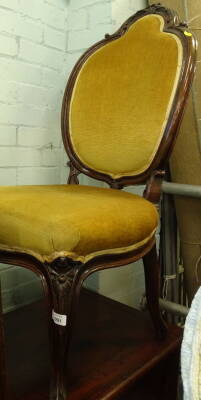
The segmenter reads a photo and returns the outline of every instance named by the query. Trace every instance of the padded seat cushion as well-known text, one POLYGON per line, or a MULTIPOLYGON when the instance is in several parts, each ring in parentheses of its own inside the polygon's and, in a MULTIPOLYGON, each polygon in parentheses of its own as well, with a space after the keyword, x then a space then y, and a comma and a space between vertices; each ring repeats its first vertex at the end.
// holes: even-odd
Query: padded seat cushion
POLYGON ((54 185, 50 186, 36 186, 0 187, 0 249, 23 252, 31 254, 43 261, 51 261, 59 256, 69 256, 76 260, 85 261, 99 254, 118 252, 125 252, 139 247, 149 241, 154 234, 158 223, 158 215, 155 206, 139 196, 118 190, 77 185, 54 185))

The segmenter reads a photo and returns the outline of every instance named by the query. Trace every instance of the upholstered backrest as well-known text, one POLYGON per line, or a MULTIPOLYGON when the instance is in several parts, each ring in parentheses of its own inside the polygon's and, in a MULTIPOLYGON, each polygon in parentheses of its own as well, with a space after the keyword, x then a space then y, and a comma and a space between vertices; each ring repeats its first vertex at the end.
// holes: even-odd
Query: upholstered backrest
POLYGON ((107 175, 114 179, 118 179, 125 176, 135 176, 143 173, 148 170, 156 155, 165 132, 181 77, 181 70, 183 66, 183 46, 179 36, 174 33, 164 31, 164 19, 162 15, 151 13, 138 19, 130 25, 124 34, 99 46, 84 58, 73 79, 73 83, 68 104, 68 114, 63 116, 68 119, 68 143, 77 160, 88 169, 107 175))

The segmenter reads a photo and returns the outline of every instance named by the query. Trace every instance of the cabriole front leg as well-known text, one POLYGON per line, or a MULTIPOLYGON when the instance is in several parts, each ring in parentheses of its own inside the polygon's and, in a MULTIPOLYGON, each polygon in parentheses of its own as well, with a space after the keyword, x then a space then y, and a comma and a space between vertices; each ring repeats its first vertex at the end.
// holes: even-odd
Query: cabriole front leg
POLYGON ((67 369, 68 353, 72 332, 73 324, 75 317, 79 296, 80 288, 80 276, 81 262, 75 262, 66 258, 60 258, 47 266, 50 280, 50 289, 52 297, 52 303, 53 307, 52 311, 52 317, 50 323, 50 333, 51 349, 52 365, 53 369, 50 392, 50 400, 67 400, 67 382, 68 384, 67 369))

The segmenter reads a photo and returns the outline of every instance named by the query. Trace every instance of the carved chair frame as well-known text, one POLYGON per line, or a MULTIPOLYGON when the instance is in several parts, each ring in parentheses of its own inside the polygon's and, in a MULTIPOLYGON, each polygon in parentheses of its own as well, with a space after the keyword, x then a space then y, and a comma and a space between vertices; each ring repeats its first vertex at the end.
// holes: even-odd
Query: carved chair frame
MULTIPOLYGON (((114 35, 105 35, 105 39, 97 43, 84 53, 75 66, 70 76, 64 95, 61 119, 63 142, 70 159, 70 171, 68 183, 79 184, 78 175, 82 173, 99 180, 105 181, 110 187, 119 189, 132 184, 145 183, 149 179, 143 196, 157 205, 160 198, 160 188, 165 172, 165 166, 174 143, 183 112, 186 100, 192 81, 195 65, 196 42, 193 36, 184 36, 183 31, 187 28, 180 22, 176 13, 159 5, 152 5, 130 17, 114 35), (116 179, 111 178, 111 176, 93 170, 82 163, 74 152, 70 139, 68 119, 71 97, 76 77, 87 58, 99 48, 124 35, 132 24, 138 19, 149 14, 158 14, 162 16, 165 22, 164 31, 172 33, 178 36, 183 44, 184 59, 177 89, 163 137, 156 155, 148 169, 144 172, 136 176, 126 176, 116 179)), ((86 263, 76 262, 67 257, 59 258, 50 263, 43 263, 30 255, 5 251, 0 251, 0 262, 20 266, 33 271, 41 278, 47 304, 50 329, 50 337, 52 361, 52 379, 50 393, 50 400, 66 400, 68 391, 67 364, 69 347, 81 288, 84 280, 95 271, 122 266, 143 258, 144 265, 147 301, 158 337, 163 337, 166 329, 160 315, 158 300, 159 296, 159 267, 155 244, 153 237, 148 243, 137 250, 121 254, 113 254, 95 257, 86 263), (67 315, 67 323, 66 327, 55 324, 52 319, 52 310, 61 315, 67 315)), ((8 400, 7 394, 5 392, 2 400, 8 400)))

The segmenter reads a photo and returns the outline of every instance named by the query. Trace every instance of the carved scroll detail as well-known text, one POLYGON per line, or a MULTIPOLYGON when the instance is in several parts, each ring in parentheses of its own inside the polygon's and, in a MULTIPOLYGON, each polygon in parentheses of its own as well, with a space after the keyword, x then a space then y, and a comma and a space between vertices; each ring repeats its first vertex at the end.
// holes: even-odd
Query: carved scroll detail
POLYGON ((161 189, 162 183, 165 176, 165 170, 154 170, 150 178, 147 183, 146 187, 144 191, 143 197, 148 200, 155 204, 157 207, 159 204, 162 190, 161 192, 161 189))
POLYGON ((72 295, 72 290, 71 290, 78 272, 81 264, 80 262, 76 262, 65 257, 63 259, 62 257, 55 260, 51 265, 47 264, 47 269, 49 274, 50 282, 52 289, 53 302, 55 311, 61 313, 67 313, 70 306, 72 295))
POLYGON ((122 189, 123 187, 123 185, 118 182, 114 180, 110 182, 110 187, 114 189, 122 189))
POLYGON ((68 178, 68 182, 66 183, 71 184, 79 184, 79 181, 78 176, 80 173, 80 171, 73 165, 71 161, 70 161, 66 163, 70 168, 69 176, 68 178))
POLYGON ((137 16, 142 16, 147 15, 151 13, 155 14, 155 13, 159 14, 160 12, 166 15, 166 23, 175 25, 179 24, 179 19, 177 14, 172 12, 170 9, 166 8, 160 3, 155 3, 139 11, 135 14, 135 18, 137 16))

